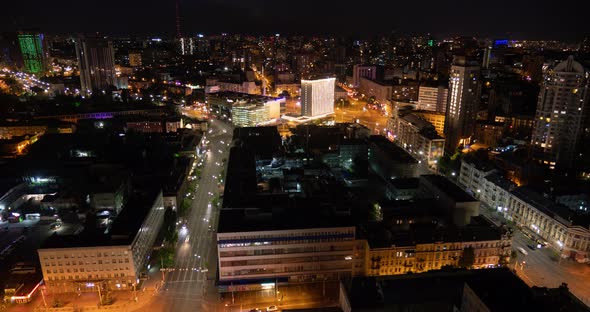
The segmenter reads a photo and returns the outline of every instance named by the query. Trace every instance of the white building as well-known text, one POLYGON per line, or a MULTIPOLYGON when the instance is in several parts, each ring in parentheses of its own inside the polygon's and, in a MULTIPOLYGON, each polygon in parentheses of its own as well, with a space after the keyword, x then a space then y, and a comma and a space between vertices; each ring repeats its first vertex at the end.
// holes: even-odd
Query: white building
POLYGON ((525 186, 516 189, 512 192, 508 208, 508 212, 517 225, 521 226, 528 229, 542 238, 559 251, 562 257, 569 257, 581 262, 586 262, 590 261, 590 231, 587 223, 579 222, 567 208, 556 204, 525 186))
POLYGON ((343 227, 307 228, 304 224, 298 229, 283 229, 271 228, 266 231, 261 223, 260 228, 248 230, 240 229, 223 230, 223 225, 217 234, 218 260, 220 291, 258 290, 266 287, 273 288, 276 280, 284 282, 305 282, 323 280, 335 280, 352 276, 355 244, 355 230, 353 226, 343 227), (271 285, 261 284, 260 280, 269 280, 271 285), (233 288, 234 284, 240 285, 241 289, 233 288))
POLYGON ((306 80, 301 80, 301 115, 304 116, 312 117, 334 113, 334 100, 335 78, 324 78, 326 79, 306 80))
POLYGON ((42 272, 48 291, 53 293, 97 291, 100 286, 102 291, 107 288, 112 290, 123 289, 130 289, 137 284, 142 273, 146 271, 150 255, 164 219, 164 209, 162 193, 160 190, 153 201, 149 200, 149 196, 142 198, 143 204, 130 202, 115 221, 109 236, 61 236, 57 235, 49 239, 38 251, 42 272))
POLYGON ((446 111, 444 132, 444 136, 446 140, 445 150, 451 153, 461 144, 468 144, 474 132, 476 115, 478 109, 480 89, 479 78, 480 67, 477 63, 469 61, 464 57, 455 57, 450 73, 449 84, 449 99, 446 111))
POLYGON ((573 211, 564 206, 557 204, 526 186, 516 188, 515 185, 497 174, 496 170, 463 160, 459 181, 469 192, 486 204, 504 215, 506 219, 513 221, 534 235, 537 240, 547 242, 554 248, 559 251, 562 257, 570 257, 580 262, 590 262, 590 231, 587 223, 582 218, 578 219, 573 211))
POLYGON ((445 113, 448 99, 448 88, 442 87, 444 86, 434 87, 420 86, 419 89, 417 110, 423 110, 440 112, 445 113))
POLYGON ((551 169, 560 166, 568 169, 576 163, 576 150, 581 139, 585 120, 590 108, 589 91, 587 73, 581 64, 576 62, 571 55, 566 61, 560 63, 552 69, 546 72, 538 99, 537 108, 531 142, 537 153, 533 156, 551 169))
POLYGON ((360 78, 367 78, 372 80, 376 80, 377 78, 377 65, 354 65, 353 68, 353 74, 352 81, 353 87, 358 88, 360 85, 360 78))

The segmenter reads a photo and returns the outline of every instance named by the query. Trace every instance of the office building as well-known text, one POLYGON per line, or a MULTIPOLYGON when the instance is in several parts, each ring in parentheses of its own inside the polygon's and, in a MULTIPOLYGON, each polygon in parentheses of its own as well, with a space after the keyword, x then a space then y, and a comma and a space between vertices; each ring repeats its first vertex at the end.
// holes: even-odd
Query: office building
POLYGON ((234 284, 249 288, 241 290, 257 290, 265 288, 264 280, 269 281, 273 289, 275 281, 284 282, 309 282, 319 280, 335 280, 352 276, 354 247, 355 243, 355 226, 344 227, 314 226, 313 217, 305 222, 297 224, 296 219, 284 220, 276 220, 276 215, 266 218, 262 216, 248 215, 244 214, 236 221, 231 212, 221 212, 219 232, 217 234, 219 278, 220 292, 237 290, 232 288, 234 284))
POLYGON ((45 67, 44 59, 43 42, 43 34, 27 32, 24 32, 17 35, 24 66, 24 71, 28 73, 38 75, 43 74, 45 67))
POLYGON ((416 109, 421 110, 432 111, 445 113, 448 99, 448 88, 441 86, 436 87, 420 86, 419 89, 418 99, 418 103, 416 109))
POLYGON ((139 195, 129 202, 114 222, 107 235, 93 234, 84 232, 78 235, 53 235, 38 251, 44 280, 48 291, 53 293, 97 292, 98 288, 114 290, 122 289, 129 290, 136 286, 142 273, 146 272, 155 241, 164 220, 164 209, 162 191, 154 191, 139 195))
POLYGON ((449 81, 449 100, 446 108, 444 135, 446 142, 445 151, 452 154, 459 145, 465 145, 470 143, 474 130, 477 110, 478 110, 480 90, 480 85, 479 81, 480 69, 479 65, 463 56, 455 56, 451 69, 449 81))
POLYGON ((280 105, 286 100, 283 98, 277 98, 266 96, 232 92, 220 92, 207 94, 207 100, 211 113, 217 115, 219 119, 230 120, 236 127, 243 127, 256 126, 261 124, 270 122, 280 117, 280 105))
POLYGON ((94 90, 102 90, 112 86, 116 85, 115 75, 114 52, 112 42, 103 38, 95 37, 81 37, 76 40, 76 53, 78 61, 80 74, 81 90, 83 94, 89 94, 94 90))
POLYGON ((301 80, 301 115, 303 116, 312 117, 334 113, 334 102, 335 78, 324 78, 326 79, 306 80, 301 80))
POLYGON ((534 158, 551 169, 558 167, 571 168, 578 159, 577 150, 580 144, 590 104, 588 92, 589 86, 588 73, 579 62, 575 62, 571 55, 567 60, 559 63, 545 74, 538 100, 531 142, 535 149, 534 158))

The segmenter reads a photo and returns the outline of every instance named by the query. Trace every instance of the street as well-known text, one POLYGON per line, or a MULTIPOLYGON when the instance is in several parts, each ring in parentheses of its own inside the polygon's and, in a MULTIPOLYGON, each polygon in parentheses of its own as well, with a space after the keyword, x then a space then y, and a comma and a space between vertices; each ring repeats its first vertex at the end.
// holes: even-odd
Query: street
MULTIPOLYGON (((533 250, 527 246, 536 246, 536 243, 526 236, 515 226, 511 226, 514 230, 512 241, 513 250, 517 251, 517 255, 516 259, 512 259, 517 275, 522 279, 530 286, 548 287, 553 288, 558 287, 565 282, 572 293, 586 304, 590 305, 590 290, 588 282, 590 279, 590 267, 586 264, 581 264, 569 259, 563 259, 559 257, 558 253, 549 247, 533 250), (516 249, 519 247, 526 251, 526 255, 516 249)), ((482 204, 480 213, 491 219, 494 218, 504 221, 500 214, 482 204)))
POLYGON ((213 119, 210 124, 211 132, 207 131, 205 135, 209 141, 207 158, 205 157, 198 186, 195 192, 195 198, 186 218, 186 230, 180 230, 179 239, 177 244, 174 271, 166 273, 165 282, 151 307, 151 311, 214 311, 217 299, 216 290, 214 286, 217 264, 215 242, 215 231, 218 223, 219 207, 214 204, 213 199, 218 196, 222 177, 221 174, 225 167, 224 159, 229 157, 229 145, 232 139, 233 129, 230 125, 213 119))

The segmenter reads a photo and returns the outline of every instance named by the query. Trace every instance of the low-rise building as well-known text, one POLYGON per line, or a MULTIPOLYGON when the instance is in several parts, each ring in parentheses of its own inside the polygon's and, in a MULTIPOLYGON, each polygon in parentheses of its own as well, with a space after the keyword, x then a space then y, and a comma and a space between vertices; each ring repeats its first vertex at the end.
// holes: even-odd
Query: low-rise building
POLYGON ((557 204, 527 186, 523 186, 512 190, 509 202, 507 214, 509 214, 515 223, 536 235, 538 239, 542 239, 558 250, 563 257, 569 257, 580 262, 588 262, 590 259, 590 238, 589 221, 587 217, 570 210, 566 207, 557 204))
POLYGON ((477 198, 481 197, 481 193, 484 185, 484 177, 492 173, 497 171, 494 166, 490 163, 480 160, 474 157, 465 157, 461 163, 461 167, 458 180, 461 185, 466 188, 467 191, 477 198))
POLYGON ((128 204, 117 218, 110 231, 107 235, 95 235, 84 232, 78 235, 61 236, 56 234, 49 239, 45 243, 38 251, 43 276, 48 292, 53 293, 96 292, 98 288, 114 290, 123 289, 131 289, 137 284, 140 277, 147 269, 149 257, 153 250, 153 245, 162 225, 164 217, 164 209, 161 191, 151 191, 144 194, 138 194, 128 204))
POLYGON ((390 243, 386 245, 369 242, 369 251, 367 256, 366 271, 368 276, 376 276, 426 272, 432 270, 438 270, 444 267, 455 267, 466 265, 470 268, 478 269, 496 267, 500 264, 509 262, 511 250, 511 241, 509 236, 488 224, 470 224, 462 227, 436 228, 432 226, 426 227, 411 227, 409 232, 399 238, 393 238, 390 243))
POLYGON ((219 229, 217 235, 219 282, 220 292, 227 292, 245 290, 273 289, 276 282, 306 282, 322 280, 337 280, 352 275, 355 244, 355 227, 343 223, 339 225, 336 219, 307 218, 290 213, 282 214, 277 211, 270 213, 248 209, 248 213, 241 209, 228 209, 221 212, 219 229))

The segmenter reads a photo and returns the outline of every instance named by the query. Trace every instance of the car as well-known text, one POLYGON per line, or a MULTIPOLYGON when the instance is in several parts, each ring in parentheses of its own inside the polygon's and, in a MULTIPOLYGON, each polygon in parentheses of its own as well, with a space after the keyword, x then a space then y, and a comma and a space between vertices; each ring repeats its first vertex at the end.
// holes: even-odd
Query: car
POLYGON ((274 311, 278 311, 278 307, 276 305, 272 305, 268 307, 267 306, 266 311, 269 312, 274 311))
POLYGON ((535 250, 536 250, 535 246, 528 244, 530 245, 527 245, 528 248, 534 251, 535 250))
POLYGON ((257 308, 253 309, 252 309, 248 312, 262 312, 262 310, 257 308))
POLYGON ((190 239, 190 236, 188 236, 186 237, 184 242, 187 243, 189 243, 190 239))

